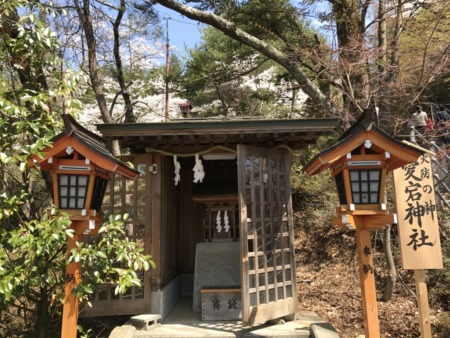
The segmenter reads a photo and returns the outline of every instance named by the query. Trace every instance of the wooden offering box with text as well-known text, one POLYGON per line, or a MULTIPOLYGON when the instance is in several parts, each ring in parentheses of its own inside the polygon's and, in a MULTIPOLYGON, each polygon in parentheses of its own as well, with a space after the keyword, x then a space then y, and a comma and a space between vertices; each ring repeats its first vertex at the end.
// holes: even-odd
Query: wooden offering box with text
POLYGON ((241 290, 238 288, 206 288, 201 290, 202 310, 202 320, 220 321, 223 320, 240 320, 242 315, 241 290))

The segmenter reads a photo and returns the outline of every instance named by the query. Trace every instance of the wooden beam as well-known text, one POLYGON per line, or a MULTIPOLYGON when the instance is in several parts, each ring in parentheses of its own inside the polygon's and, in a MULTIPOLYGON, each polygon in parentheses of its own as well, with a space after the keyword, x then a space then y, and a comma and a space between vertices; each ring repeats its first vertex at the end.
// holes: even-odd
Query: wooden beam
POLYGON ((430 338, 432 337, 430 316, 428 300, 428 295, 426 281, 426 270, 420 269, 415 269, 414 272, 416 288, 418 304, 419 314, 419 322, 420 326, 421 338, 430 338))
MULTIPOLYGON (((144 175, 145 187, 145 201, 144 199, 145 208, 144 221, 145 219, 144 238, 144 251, 146 255, 151 255, 152 245, 152 213, 152 173, 150 173, 149 168, 152 162, 152 154, 144 154, 146 155, 141 155, 135 160, 135 164, 137 163, 141 163, 145 164, 146 171, 144 175)), ((151 274, 154 273, 150 270, 144 272, 144 280, 143 284, 144 296, 143 300, 144 302, 143 306, 145 311, 151 311, 151 274)), ((139 196, 135 196, 136 201, 139 196)))
POLYGON ((152 157, 152 164, 156 164, 160 173, 155 175, 151 173, 148 174, 151 175, 151 191, 152 193, 151 198, 152 220, 152 247, 151 254, 154 261, 156 265, 156 270, 153 276, 152 284, 152 288, 156 288, 154 289, 159 291, 162 271, 161 273, 161 176, 160 172, 162 163, 160 154, 154 154, 152 157))
MULTIPOLYGON (((67 265, 66 270, 64 291, 65 297, 63 308, 62 321, 61 338, 77 338, 78 307, 78 298, 76 294, 71 291, 80 283, 81 267, 79 262, 73 261, 67 265)), ((75 230, 72 237, 68 238, 68 242, 66 256, 70 257, 72 249, 77 248, 77 242, 82 240, 83 233, 78 228, 85 228, 87 224, 83 224, 87 221, 72 221, 72 225, 71 228, 75 230)))
POLYGON ((382 229, 388 225, 397 223, 397 218, 395 214, 377 215, 363 215, 343 214, 339 214, 338 216, 333 218, 333 224, 338 226, 345 230, 377 230, 382 229))

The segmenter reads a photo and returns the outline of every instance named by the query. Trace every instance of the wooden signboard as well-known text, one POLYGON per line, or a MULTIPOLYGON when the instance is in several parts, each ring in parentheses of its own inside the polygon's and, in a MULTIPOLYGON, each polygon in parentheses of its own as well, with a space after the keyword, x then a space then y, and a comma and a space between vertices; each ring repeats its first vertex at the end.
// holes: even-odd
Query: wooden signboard
POLYGON ((202 301, 202 320, 237 320, 241 319, 242 312, 241 293, 241 289, 201 289, 202 301))
POLYGON ((429 154, 420 156, 417 162, 406 165, 393 171, 394 175, 394 179, 396 202, 396 207, 398 218, 398 228, 400 244, 402 265, 404 269, 442 269, 443 265, 439 232, 437 212, 437 208, 435 200, 435 193, 431 163, 431 158, 429 154))

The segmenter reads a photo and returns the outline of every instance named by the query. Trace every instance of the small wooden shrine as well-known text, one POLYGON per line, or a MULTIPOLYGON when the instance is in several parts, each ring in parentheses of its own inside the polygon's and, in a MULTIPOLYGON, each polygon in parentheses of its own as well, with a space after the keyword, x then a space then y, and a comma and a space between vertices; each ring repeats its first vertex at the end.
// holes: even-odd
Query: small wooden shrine
POLYGON ((292 153, 296 150, 305 150, 321 136, 326 136, 334 130, 337 121, 333 119, 270 120, 266 119, 216 120, 185 119, 160 123, 104 124, 96 126, 104 138, 120 141, 130 154, 125 160, 131 161, 141 174, 132 183, 119 178, 114 179, 102 205, 105 212, 128 213, 130 217, 126 224, 129 235, 144 247, 146 252, 152 255, 157 269, 142 275, 143 288, 132 288, 127 295, 115 297, 112 285, 97 290, 91 301, 93 307, 85 309, 82 315, 117 315, 151 313, 160 314, 165 319, 180 297, 191 297, 193 312, 203 313, 204 318, 224 319, 239 316, 245 324, 259 323, 278 318, 292 318, 297 308, 297 291, 295 267, 292 205, 290 175, 292 153), (207 302, 217 313, 206 312, 202 302, 207 302), (229 307, 235 314, 225 312, 229 307))

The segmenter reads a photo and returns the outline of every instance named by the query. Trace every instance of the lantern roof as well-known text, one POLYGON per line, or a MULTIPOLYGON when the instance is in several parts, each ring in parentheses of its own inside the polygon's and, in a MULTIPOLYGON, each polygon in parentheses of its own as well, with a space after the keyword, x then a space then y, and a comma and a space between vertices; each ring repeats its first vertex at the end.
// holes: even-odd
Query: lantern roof
POLYGON ((368 149, 366 153, 375 154, 384 154, 384 160, 386 164, 386 168, 388 172, 394 170, 407 164, 415 162, 426 150, 419 147, 407 144, 392 137, 373 124, 372 119, 372 109, 365 109, 358 121, 347 130, 339 139, 338 143, 315 156, 306 166, 305 171, 310 175, 315 175, 329 168, 333 168, 341 163, 341 158, 346 158, 347 154, 357 153, 357 150, 363 146, 368 149))
POLYGON ((187 102, 181 103, 177 106, 182 107, 189 107, 187 108, 192 109, 193 107, 190 101, 185 101, 187 102))
POLYGON ((99 168, 111 173, 115 173, 130 179, 134 179, 139 173, 139 172, 116 158, 106 148, 106 140, 100 136, 90 131, 78 124, 72 116, 68 114, 61 114, 65 128, 63 132, 57 135, 51 140, 52 146, 43 149, 44 157, 33 156, 29 162, 31 167, 35 166, 35 162, 39 163, 42 170, 49 171, 53 169, 52 161, 47 161, 51 158, 70 159, 70 156, 67 150, 72 149, 86 159, 89 159, 90 163, 94 164, 99 168))

